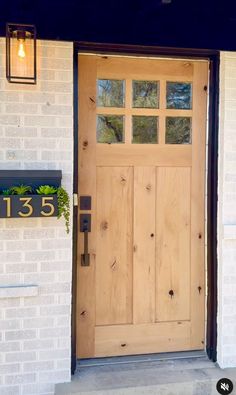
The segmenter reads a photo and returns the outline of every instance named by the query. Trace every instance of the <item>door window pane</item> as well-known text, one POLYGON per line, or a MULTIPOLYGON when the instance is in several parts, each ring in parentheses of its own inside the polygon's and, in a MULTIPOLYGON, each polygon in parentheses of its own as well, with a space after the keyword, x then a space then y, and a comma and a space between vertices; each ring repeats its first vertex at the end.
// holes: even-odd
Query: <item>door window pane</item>
POLYGON ((178 82, 167 82, 166 98, 167 100, 167 109, 191 109, 192 107, 192 84, 190 83, 178 82))
POLYGON ((133 137, 132 142, 135 143, 157 143, 158 141, 158 117, 154 116, 133 116, 132 118, 133 132, 133 137))
POLYGON ((99 79, 97 82, 97 105, 101 107, 124 107, 124 81, 122 80, 117 80, 99 79))
POLYGON ((155 81, 133 81, 133 107, 136 108, 159 108, 159 82, 155 81))
POLYGON ((97 142, 100 143, 122 143, 124 140, 124 118, 123 116, 115 115, 98 115, 97 118, 97 142))
POLYGON ((189 117, 167 117, 166 120, 166 135, 165 140, 167 144, 191 144, 191 118, 189 117))

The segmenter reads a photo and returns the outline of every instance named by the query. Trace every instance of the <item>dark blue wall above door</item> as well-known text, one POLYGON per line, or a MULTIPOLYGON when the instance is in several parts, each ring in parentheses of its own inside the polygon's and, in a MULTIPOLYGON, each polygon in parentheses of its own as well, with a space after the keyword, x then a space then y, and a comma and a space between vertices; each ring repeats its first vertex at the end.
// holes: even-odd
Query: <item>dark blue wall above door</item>
POLYGON ((36 24, 39 38, 46 39, 59 39, 64 40, 124 44, 135 44, 165 46, 172 47, 236 50, 236 0, 230 0, 223 1, 215 0, 80 0, 0 0, 0 36, 5 35, 5 23, 8 22, 36 24))

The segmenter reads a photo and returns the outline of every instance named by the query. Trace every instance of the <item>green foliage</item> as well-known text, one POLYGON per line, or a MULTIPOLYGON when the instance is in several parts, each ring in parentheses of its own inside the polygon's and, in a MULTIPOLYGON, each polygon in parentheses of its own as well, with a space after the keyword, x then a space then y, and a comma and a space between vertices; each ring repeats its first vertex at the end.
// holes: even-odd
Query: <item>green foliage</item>
POLYGON ((9 189, 4 190, 2 191, 2 195, 9 196, 7 195, 11 195, 11 190, 9 189))
POLYGON ((57 192, 57 188, 56 188, 52 186, 46 185, 42 185, 37 189, 36 190, 37 194, 42 195, 47 195, 56 194, 57 192))
POLYGON ((67 233, 69 233, 69 229, 70 213, 70 201, 69 196, 65 189, 61 187, 60 186, 57 190, 58 204, 58 219, 62 217, 63 216, 65 220, 66 230, 67 233))
POLYGON ((32 189, 31 186, 23 185, 24 184, 17 186, 15 186, 11 187, 10 190, 10 194, 15 195, 25 195, 29 193, 32 193, 32 189))

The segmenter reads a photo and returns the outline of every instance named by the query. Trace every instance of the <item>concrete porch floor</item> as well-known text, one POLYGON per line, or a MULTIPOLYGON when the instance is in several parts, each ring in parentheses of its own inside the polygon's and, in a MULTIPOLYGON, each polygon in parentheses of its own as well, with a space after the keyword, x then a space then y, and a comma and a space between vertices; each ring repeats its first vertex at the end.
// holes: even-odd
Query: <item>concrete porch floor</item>
POLYGON ((72 377, 72 383, 60 384, 56 386, 56 395, 162 395, 217 395, 216 384, 220 378, 230 378, 233 382, 235 387, 232 394, 236 394, 236 369, 226 369, 222 370, 213 363, 202 353, 193 356, 182 353, 182 358, 178 359, 172 358, 150 356, 145 358, 136 357, 127 359, 122 358, 114 359, 105 359, 93 361, 86 361, 78 364, 76 374, 72 377))

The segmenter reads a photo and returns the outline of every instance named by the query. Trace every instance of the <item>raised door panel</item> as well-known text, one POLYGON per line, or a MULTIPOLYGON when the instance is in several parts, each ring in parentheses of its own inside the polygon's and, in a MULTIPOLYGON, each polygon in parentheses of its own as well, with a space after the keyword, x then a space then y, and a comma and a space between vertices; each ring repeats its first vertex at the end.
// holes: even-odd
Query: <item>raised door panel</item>
POLYGON ((156 321, 190 320, 190 268, 191 264, 190 257, 190 206, 191 192, 190 188, 191 182, 191 169, 187 168, 157 168, 156 185, 157 183, 156 200, 156 229, 157 237, 156 260, 156 282, 157 286, 156 299, 156 321))
POLYGON ((97 226, 96 224, 97 237, 96 272, 96 325, 125 324, 132 322, 132 253, 133 209, 133 167, 97 167, 97 226))
POLYGON ((155 167, 134 167, 134 232, 133 265, 133 323, 142 323, 155 322, 155 205, 155 197, 156 193, 155 182, 155 167))

